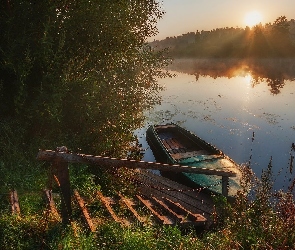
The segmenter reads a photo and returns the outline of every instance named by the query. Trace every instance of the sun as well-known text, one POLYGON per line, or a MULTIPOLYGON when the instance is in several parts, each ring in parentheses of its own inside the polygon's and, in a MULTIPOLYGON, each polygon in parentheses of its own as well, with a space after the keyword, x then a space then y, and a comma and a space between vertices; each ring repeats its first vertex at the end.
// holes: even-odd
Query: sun
POLYGON ((247 26, 252 27, 258 24, 262 21, 262 15, 259 11, 255 10, 253 11, 247 12, 244 19, 244 22, 247 26))

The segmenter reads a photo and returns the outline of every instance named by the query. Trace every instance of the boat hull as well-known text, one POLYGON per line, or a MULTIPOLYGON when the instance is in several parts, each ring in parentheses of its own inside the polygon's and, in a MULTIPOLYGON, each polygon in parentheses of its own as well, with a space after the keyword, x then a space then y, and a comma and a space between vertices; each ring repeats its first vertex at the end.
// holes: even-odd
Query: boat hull
MULTIPOLYGON (((238 165, 221 151, 212 145, 206 142, 196 135, 175 124, 167 124, 163 125, 155 125, 148 127, 146 135, 147 141, 153 152, 157 162, 172 164, 177 164, 189 166, 232 171, 237 173, 237 177, 230 179, 230 184, 229 195, 234 195, 239 188, 239 181, 241 174, 238 165)), ((161 171, 161 175, 190 187, 195 188, 205 188, 208 192, 221 193, 221 177, 204 175, 203 174, 175 173, 171 171, 161 171)))

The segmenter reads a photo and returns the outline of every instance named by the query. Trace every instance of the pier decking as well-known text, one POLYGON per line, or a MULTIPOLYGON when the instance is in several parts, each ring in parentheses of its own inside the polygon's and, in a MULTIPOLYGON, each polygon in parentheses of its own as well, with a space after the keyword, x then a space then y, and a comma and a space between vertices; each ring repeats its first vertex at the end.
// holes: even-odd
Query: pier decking
MULTIPOLYGON (((70 186, 69 173, 67 163, 83 163, 101 168, 110 168, 115 169, 123 167, 129 169, 132 174, 132 178, 134 189, 129 192, 127 197, 118 190, 114 198, 103 195, 108 190, 103 190, 97 191, 96 197, 109 215, 109 218, 124 226, 128 226, 135 222, 143 224, 150 223, 159 223, 165 225, 178 225, 182 227, 192 226, 202 228, 209 227, 212 223, 212 214, 214 210, 214 205, 210 192, 202 187, 193 189, 184 185, 159 175, 149 169, 168 170, 179 172, 185 171, 213 175, 219 175, 229 177, 236 175, 231 172, 219 170, 198 168, 176 165, 120 159, 98 156, 68 153, 68 151, 62 151, 40 150, 37 157, 38 160, 47 161, 52 162, 51 166, 56 180, 60 188, 61 205, 60 209, 62 222, 67 224, 71 219, 72 206, 71 203, 75 200, 81 209, 90 230, 95 231, 95 223, 92 221, 99 221, 99 218, 94 218, 87 209, 87 204, 77 190, 71 191, 70 186), (121 213, 120 208, 129 211, 121 213)), ((57 211, 53 204, 52 195, 49 195, 49 208, 55 215, 57 211)))

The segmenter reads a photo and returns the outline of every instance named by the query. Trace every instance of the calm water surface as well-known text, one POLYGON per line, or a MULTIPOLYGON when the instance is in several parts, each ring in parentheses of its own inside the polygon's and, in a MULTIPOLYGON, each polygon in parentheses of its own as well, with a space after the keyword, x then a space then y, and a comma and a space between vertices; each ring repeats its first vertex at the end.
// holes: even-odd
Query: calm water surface
POLYGON ((253 84, 253 76, 248 72, 229 77, 214 77, 182 73, 173 71, 176 77, 158 80, 164 89, 160 94, 162 98, 162 103, 145 113, 146 121, 144 127, 135 131, 146 152, 143 160, 154 161, 154 157, 145 140, 145 132, 148 125, 174 122, 193 132, 208 142, 214 145, 240 164, 248 162, 251 156, 251 167, 259 177, 272 158, 272 163, 276 189, 287 188, 289 182, 295 175, 290 169, 290 157, 295 153, 291 150, 291 146, 295 141, 295 79, 285 80, 279 92, 274 94, 269 83, 269 79, 260 79, 259 84, 253 84))

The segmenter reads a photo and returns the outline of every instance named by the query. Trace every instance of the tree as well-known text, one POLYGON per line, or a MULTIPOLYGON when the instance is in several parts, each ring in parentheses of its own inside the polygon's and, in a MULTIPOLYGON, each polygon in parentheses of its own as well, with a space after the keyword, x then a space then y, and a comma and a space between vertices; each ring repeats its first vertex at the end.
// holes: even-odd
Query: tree
POLYGON ((251 45, 249 50, 249 54, 254 57, 266 57, 270 56, 270 49, 268 43, 268 42, 265 36, 264 27, 260 24, 255 26, 254 25, 252 32, 253 32, 252 35, 251 45))
POLYGON ((69 1, 65 0, 45 1, 17 0, 7 0, 1 2, 0 17, 0 28, 1 32, 0 45, 0 104, 2 108, 0 114, 7 121, 13 119, 27 128, 23 138, 26 142, 33 137, 42 137, 45 145, 39 145, 46 147, 59 143, 67 143, 71 146, 94 151, 103 150, 107 153, 116 148, 114 144, 127 144, 123 134, 130 135, 130 131, 141 121, 140 115, 144 108, 155 100, 154 90, 157 90, 156 77, 162 75, 161 67, 166 63, 163 52, 154 52, 145 44, 146 38, 155 34, 157 21, 163 14, 157 1, 146 0, 138 1, 122 0, 118 1, 104 0, 91 1, 87 0, 79 0, 69 1))
POLYGON ((274 22, 273 25, 273 29, 277 32, 282 35, 287 35, 289 32, 289 23, 286 17, 287 16, 282 16, 278 17, 274 22))
POLYGON ((273 26, 271 40, 272 45, 278 57, 279 56, 283 56, 283 57, 295 55, 295 49, 292 43, 291 38, 289 32, 289 23, 286 17, 284 16, 280 16, 274 21, 273 26))

